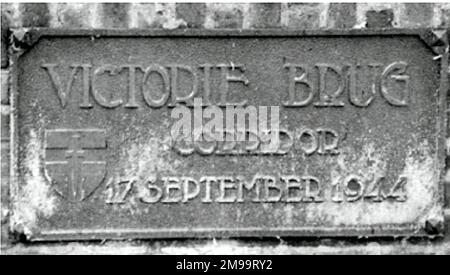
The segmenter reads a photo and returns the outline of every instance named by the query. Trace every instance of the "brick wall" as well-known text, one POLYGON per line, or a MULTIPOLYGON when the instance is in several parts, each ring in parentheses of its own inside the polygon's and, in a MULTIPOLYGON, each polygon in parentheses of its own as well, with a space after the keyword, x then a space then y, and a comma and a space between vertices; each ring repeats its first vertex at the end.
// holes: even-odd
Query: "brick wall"
MULTIPOLYGON (((7 206, 9 177, 9 116, 10 112, 8 96, 9 74, 8 46, 13 32, 20 36, 20 29, 34 27, 67 28, 159 28, 169 29, 182 28, 215 29, 226 28, 241 29, 264 28, 305 29, 360 28, 410 28, 431 27, 450 28, 450 4, 443 3, 435 4, 430 3, 414 4, 392 3, 387 4, 345 3, 324 3, 228 4, 198 3, 194 4, 180 3, 91 3, 87 4, 41 3, 1 3, 1 194, 2 251, 8 253, 191 253, 195 254, 208 253, 398 253, 450 253, 450 230, 444 239, 413 242, 405 240, 304 240, 286 240, 240 241, 228 240, 132 242, 109 242, 105 244, 85 243, 34 245, 15 244, 8 241, 7 226, 8 210, 7 206)), ((450 202, 450 173, 448 173, 447 188, 447 202, 450 202)), ((447 209, 447 223, 450 227, 450 211, 447 209)), ((450 149, 450 138, 448 144, 450 149)))

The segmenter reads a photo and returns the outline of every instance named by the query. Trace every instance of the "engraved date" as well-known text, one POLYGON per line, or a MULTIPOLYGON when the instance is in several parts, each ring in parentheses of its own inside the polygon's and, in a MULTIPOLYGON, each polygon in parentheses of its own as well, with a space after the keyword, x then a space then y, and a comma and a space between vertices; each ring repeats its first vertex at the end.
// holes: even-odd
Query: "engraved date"
POLYGON ((407 178, 402 176, 394 181, 389 181, 384 177, 378 177, 370 181, 356 175, 350 175, 343 179, 332 183, 325 182, 314 176, 282 175, 278 176, 266 175, 255 175, 251 180, 247 180, 242 176, 203 176, 198 179, 188 176, 167 176, 151 177, 143 180, 116 178, 109 179, 106 188, 106 204, 121 204, 126 203, 130 196, 135 196, 142 204, 153 204, 157 203, 170 204, 185 204, 193 202, 198 202, 206 204, 215 203, 242 203, 246 202, 257 203, 321 203, 327 201, 337 203, 353 203, 359 201, 378 203, 385 201, 398 202, 405 202, 407 198, 407 178))

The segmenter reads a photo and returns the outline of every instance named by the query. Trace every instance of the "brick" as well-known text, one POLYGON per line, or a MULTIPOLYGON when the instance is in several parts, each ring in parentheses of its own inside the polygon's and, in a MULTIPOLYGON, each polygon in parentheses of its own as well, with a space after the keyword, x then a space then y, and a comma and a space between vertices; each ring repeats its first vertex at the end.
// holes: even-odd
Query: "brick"
POLYGON ((196 240, 174 241, 133 242, 127 241, 120 242, 116 241, 96 242, 89 243, 85 242, 55 243, 38 243, 12 246, 2 251, 2 254, 9 255, 38 254, 52 255, 67 254, 134 254, 138 255, 147 254, 161 254, 165 255, 184 254, 206 255, 215 254, 257 254, 284 255, 288 254, 329 255, 392 255, 415 254, 435 254, 450 255, 450 239, 442 241, 438 238, 432 241, 425 239, 412 241, 410 238, 400 239, 381 238, 380 242, 352 239, 345 241, 337 239, 330 245, 316 245, 310 241, 300 241, 296 242, 292 240, 286 241, 282 239, 277 243, 252 240, 208 240, 200 242, 196 240))
MULTIPOLYGON (((8 52, 8 47, 10 31, 9 28, 9 19, 5 12, 1 12, 1 68, 5 68, 7 67, 9 63, 8 52)), ((3 96, 2 99, 3 101, 3 96)))
POLYGON ((20 11, 22 15, 22 27, 49 27, 50 16, 49 11, 48 5, 44 3, 25 3, 20 5, 20 11))
POLYGON ((163 23, 158 17, 163 13, 161 10, 159 16, 156 11, 156 4, 152 3, 144 3, 140 4, 136 3, 131 5, 130 12, 130 19, 131 17, 130 23, 132 28, 162 28, 163 23))
POLYGON ((327 21, 327 28, 352 28, 356 23, 356 3, 330 3, 327 16, 328 20, 327 21))
MULTIPOLYGON (((400 24, 401 15, 404 9, 404 3, 356 3, 356 24, 353 28, 366 28, 368 20, 367 17, 367 13, 371 11, 371 14, 375 16, 372 17, 377 17, 377 13, 381 14, 386 13, 384 10, 391 10, 393 14, 392 17, 393 17, 391 25, 394 27, 398 27, 402 24, 400 24)), ((371 23, 372 27, 375 24, 371 23)))
POLYGON ((433 3, 406 3, 400 19, 400 23, 402 27, 412 27, 410 28, 419 27, 431 27, 434 13, 433 12, 433 3))
POLYGON ((129 12, 130 4, 128 3, 102 3, 102 23, 103 27, 108 28, 124 28, 128 27, 128 21, 129 17, 128 12, 129 12))
POLYGON ((159 28, 172 29, 184 26, 187 24, 182 20, 176 18, 175 3, 133 3, 130 7, 130 23, 129 27, 134 28, 159 28))
POLYGON ((240 10, 234 10, 236 11, 232 13, 224 11, 224 12, 219 11, 215 13, 214 18, 216 25, 217 28, 241 28, 243 24, 243 12, 240 10))
POLYGON ((443 27, 447 28, 450 27, 450 4, 447 5, 449 6, 446 6, 440 7, 440 18, 439 27, 443 27))
MULTIPOLYGON (((118 3, 98 4, 30 4, 2 3, 2 68, 8 63, 3 59, 6 49, 4 42, 4 16, 7 15, 9 27, 13 28, 28 27, 59 27, 78 28, 93 27, 120 28, 125 27, 160 28, 172 28, 183 26, 194 28, 208 27, 215 28, 239 28, 246 27, 259 28, 286 27, 302 29, 320 28, 324 8, 323 4, 280 4, 287 10, 280 9, 278 4, 125 4, 118 3), (247 13, 246 7, 250 8, 247 13)), ((450 215, 447 214, 446 224, 447 228, 445 242, 423 243, 413 245, 406 243, 387 243, 360 245, 346 245, 332 240, 322 241, 320 246, 311 247, 300 245, 295 246, 283 244, 276 246, 262 246, 258 241, 250 244, 224 241, 198 244, 187 242, 181 246, 174 243, 162 243, 152 247, 145 244, 138 246, 125 242, 113 244, 88 244, 80 243, 47 245, 47 244, 16 246, 19 252, 56 253, 120 253, 128 252, 133 253, 185 253, 191 251, 201 254, 215 250, 236 252, 297 253, 376 253, 437 253, 450 254, 450 215)), ((396 27, 426 27, 434 20, 433 26, 450 27, 450 7, 446 4, 430 6, 432 4, 356 4, 350 3, 338 4, 330 3, 327 13, 327 28, 350 28, 360 24, 369 28, 396 27), (358 10, 357 6, 365 6, 358 10), (356 10, 360 12, 356 17, 356 10), (400 6, 404 7, 400 12, 400 6)), ((9 176, 9 106, 2 106, 1 125, 2 132, 1 153, 1 168, 2 250, 8 236, 7 221, 8 211, 7 207, 9 176)), ((7 78, 8 70, 1 70, 1 101, 2 105, 9 103, 7 90, 8 84, 7 78)), ((447 172, 445 186, 446 206, 450 208, 450 172, 447 172)), ((446 164, 450 168, 450 157, 446 164)))
POLYGON ((212 4, 207 4, 207 14, 205 20, 205 25, 204 23, 205 28, 243 28, 244 20, 244 11, 245 7, 244 4, 214 4, 210 3, 212 4))
POLYGON ((186 27, 193 28, 199 28, 203 27, 205 19, 206 13, 206 4, 202 3, 177 3, 176 6, 176 14, 177 18, 182 20, 186 23, 186 27))
POLYGON ((50 21, 51 27, 60 28, 86 28, 99 27, 96 20, 98 4, 73 4, 57 3, 49 5, 52 20, 50 21))
POLYGON ((9 103, 9 74, 7 70, 1 70, 1 104, 4 105, 2 104, 8 105, 9 103))
POLYGON ((393 26, 392 23, 394 19, 394 14, 392 9, 385 9, 378 11, 374 10, 370 10, 366 12, 366 27, 369 28, 388 28, 393 26))
POLYGON ((283 13, 284 19, 284 25, 289 28, 296 29, 312 29, 319 28, 321 24, 320 20, 322 11, 324 7, 324 4, 314 3, 301 3, 296 4, 287 4, 286 9, 283 13))
POLYGON ((250 18, 250 28, 274 28, 281 27, 281 3, 256 3, 254 4, 250 4, 249 14, 250 18))
POLYGON ((1 6, 1 12, 5 14, 7 16, 10 29, 11 28, 17 28, 22 26, 20 7, 19 3, 3 3, 2 1, 1 6))
POLYGON ((236 10, 235 12, 219 11, 215 12, 214 15, 214 20, 216 23, 216 28, 226 28, 235 29, 242 28, 242 25, 244 21, 244 16, 241 10, 236 10))

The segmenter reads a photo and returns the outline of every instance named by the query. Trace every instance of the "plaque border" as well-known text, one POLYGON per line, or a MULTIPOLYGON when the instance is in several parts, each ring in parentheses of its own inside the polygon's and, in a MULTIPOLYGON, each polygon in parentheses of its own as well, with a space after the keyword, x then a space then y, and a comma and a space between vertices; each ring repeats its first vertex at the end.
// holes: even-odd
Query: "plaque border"
MULTIPOLYGON (((66 37, 72 38, 77 37, 109 38, 116 37, 163 37, 172 38, 183 37, 220 38, 245 37, 331 37, 396 36, 418 36, 440 61, 440 77, 438 101, 438 122, 437 155, 439 162, 439 176, 438 189, 440 193, 436 203, 443 208, 445 199, 445 188, 444 184, 446 149, 447 125, 447 95, 449 91, 448 77, 450 73, 449 62, 449 30, 432 28, 410 29, 345 29, 305 30, 267 29, 214 29, 210 30, 188 29, 177 29, 173 30, 159 29, 65 29, 33 28, 26 30, 20 41, 20 47, 16 47, 11 56, 10 91, 10 173, 9 196, 9 208, 13 213, 16 208, 15 202, 18 195, 19 182, 18 177, 19 166, 18 159, 19 146, 18 127, 19 122, 17 105, 18 99, 18 58, 31 48, 43 37, 57 38, 66 37)), ((408 223, 406 224, 385 224, 365 226, 325 227, 294 227, 270 228, 256 227, 234 228, 161 228, 157 229, 143 228, 116 229, 112 228, 96 229, 42 230, 29 236, 29 241, 61 241, 119 239, 160 239, 183 238, 272 237, 276 236, 291 237, 343 237, 354 236, 381 237, 404 236, 427 237, 443 236, 444 228, 443 222, 436 227, 438 231, 431 234, 426 229, 424 224, 408 223)), ((9 225, 10 233, 16 231, 10 219, 9 225)))

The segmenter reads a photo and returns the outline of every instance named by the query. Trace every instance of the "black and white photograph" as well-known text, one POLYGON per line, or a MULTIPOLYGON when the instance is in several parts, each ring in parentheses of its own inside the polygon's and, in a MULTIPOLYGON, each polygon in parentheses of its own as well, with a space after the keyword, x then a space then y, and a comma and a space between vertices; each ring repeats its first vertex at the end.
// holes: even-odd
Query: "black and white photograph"
POLYGON ((190 259, 181 257, 165 265, 168 271, 276 271, 281 265, 272 255, 450 255, 450 201, 449 52, 450 2, 263 2, 253 1, 79 2, 5 1, 1 0, 1 255, 37 255, 223 255, 219 258, 190 259))

